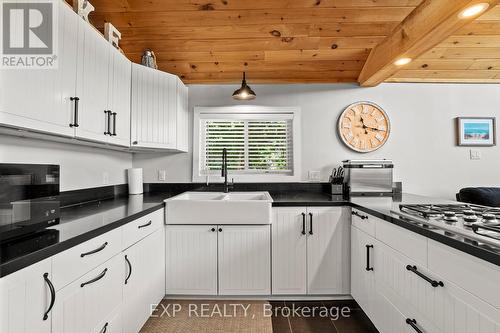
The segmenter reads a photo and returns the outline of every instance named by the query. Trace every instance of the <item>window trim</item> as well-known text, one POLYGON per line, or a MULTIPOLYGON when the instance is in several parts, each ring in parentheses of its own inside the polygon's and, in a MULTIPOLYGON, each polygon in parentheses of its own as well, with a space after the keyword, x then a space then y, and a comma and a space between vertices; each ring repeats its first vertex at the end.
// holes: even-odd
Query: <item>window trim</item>
POLYGON ((292 125, 293 145, 293 173, 289 175, 267 173, 246 175, 244 174, 233 174, 229 171, 228 176, 230 180, 234 178, 234 182, 285 182, 300 181, 301 175, 301 111, 300 107, 283 107, 261 106, 252 106, 247 105, 243 106, 199 107, 201 106, 194 107, 193 132, 193 149, 192 182, 224 182, 223 177, 211 175, 209 176, 200 174, 200 143, 201 139, 200 132, 200 120, 203 114, 217 115, 215 117, 221 117, 225 114, 229 114, 234 115, 239 113, 244 114, 291 114, 293 118, 292 125))

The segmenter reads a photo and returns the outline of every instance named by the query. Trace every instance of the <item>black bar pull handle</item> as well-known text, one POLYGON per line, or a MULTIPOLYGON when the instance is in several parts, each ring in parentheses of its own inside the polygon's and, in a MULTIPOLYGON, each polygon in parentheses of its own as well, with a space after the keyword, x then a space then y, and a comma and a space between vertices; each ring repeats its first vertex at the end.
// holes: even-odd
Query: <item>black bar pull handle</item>
POLYGON ((43 319, 44 321, 48 319, 49 316, 48 315, 49 313, 52 309, 54 305, 56 297, 55 289, 54 286, 48 277, 49 274, 44 272, 43 277, 50 290, 51 298, 51 300, 48 308, 44 314, 43 319))
POLYGON ((106 267, 98 276, 88 281, 83 283, 80 285, 82 289, 85 286, 96 282, 103 278, 106 274, 108 270, 106 267))
POLYGON ((105 115, 106 131, 105 130, 104 135, 111 135, 111 111, 109 110, 104 110, 105 115))
POLYGON ((412 327, 415 331, 419 333, 423 333, 422 329, 421 331, 420 329, 417 325, 417 321, 414 319, 407 318, 406 321, 406 323, 412 327))
POLYGON ((306 235, 306 215, 303 211, 303 213, 301 213, 302 217, 302 229, 301 233, 302 235, 306 235))
POLYGON ((366 245, 366 271, 372 271, 375 269, 372 267, 370 267, 370 249, 374 248, 374 246, 372 245, 366 245))
POLYGON ((124 283, 127 284, 130 277, 132 273, 132 266, 130 261, 129 260, 127 255, 124 256, 126 257, 124 257, 129 269, 129 272, 126 278, 124 283))
POLYGON ((407 270, 412 272, 426 281, 430 283, 432 287, 436 288, 437 287, 444 287, 444 283, 441 281, 437 281, 430 278, 418 271, 417 267, 413 265, 407 265, 406 268, 407 270))
POLYGON ((313 235, 313 213, 310 212, 309 214, 310 218, 310 225, 309 234, 312 235, 313 235))
POLYGON ((138 229, 140 229, 151 225, 152 224, 152 220, 150 220, 150 221, 142 225, 138 226, 138 229))
POLYGON ((79 256, 82 257, 82 258, 88 255, 94 254, 99 252, 105 249, 105 248, 108 244, 108 242, 106 242, 99 247, 91 251, 84 253, 83 253, 79 256))
POLYGON ((360 214, 359 212, 353 210, 351 213, 351 214, 359 217, 364 220, 364 219, 368 219, 368 216, 360 214))
POLYGON ((70 127, 79 127, 78 121, 79 119, 79 99, 80 101, 79 97, 70 97, 70 101, 74 101, 74 122, 69 124, 70 127))
POLYGON ((113 133, 110 135, 114 136, 118 135, 116 133, 116 123, 117 113, 115 112, 112 113, 113 119, 113 133))
POLYGON ((100 333, 106 333, 107 329, 107 328, 109 324, 107 321, 101 330, 100 333))

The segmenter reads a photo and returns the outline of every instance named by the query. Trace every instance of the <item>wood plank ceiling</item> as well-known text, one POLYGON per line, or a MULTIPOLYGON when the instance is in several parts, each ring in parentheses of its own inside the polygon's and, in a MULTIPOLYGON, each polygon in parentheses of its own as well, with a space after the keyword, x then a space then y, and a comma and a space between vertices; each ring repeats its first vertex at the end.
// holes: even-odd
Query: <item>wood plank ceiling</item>
MULTIPOLYGON (((242 71, 246 71, 249 83, 356 82, 363 66, 372 48, 382 41, 423 0, 180 0, 90 0, 97 10, 90 17, 91 22, 102 31, 104 22, 110 22, 122 32, 121 48, 132 61, 139 62, 143 49, 150 48, 155 51, 160 69, 178 75, 187 83, 235 83, 241 80, 242 71)), ((450 79, 454 81, 475 79, 500 82, 500 6, 492 10, 394 75, 387 81, 436 81, 450 79)))
POLYGON ((389 82, 445 82, 500 83, 500 4, 495 7, 461 29, 429 51, 425 53, 387 80, 389 82))

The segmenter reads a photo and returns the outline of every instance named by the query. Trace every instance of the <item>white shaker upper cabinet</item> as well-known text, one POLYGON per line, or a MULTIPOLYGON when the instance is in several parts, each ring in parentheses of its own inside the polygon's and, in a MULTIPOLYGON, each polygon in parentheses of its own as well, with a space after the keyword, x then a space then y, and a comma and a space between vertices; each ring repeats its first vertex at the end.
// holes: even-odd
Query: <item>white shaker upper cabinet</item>
POLYGON ((130 146, 130 105, 131 99, 130 95, 131 91, 131 62, 122 54, 111 46, 109 61, 110 61, 110 72, 109 81, 108 106, 109 118, 106 116, 106 121, 109 126, 108 143, 128 147, 130 146))
POLYGON ((131 127, 131 147, 139 149, 167 149, 183 151, 187 151, 187 124, 187 89, 177 76, 137 64, 132 64, 132 93, 131 112, 132 116, 131 127))
POLYGON ((73 123, 74 103, 70 98, 75 96, 77 59, 77 34, 80 19, 64 1, 59 1, 58 16, 58 69, 0 69, 0 125, 18 128, 23 128, 56 135, 74 137, 74 128, 69 125, 73 123))
POLYGON ((76 129, 76 136, 81 139, 100 142, 107 142, 109 134, 106 134, 108 125, 108 116, 106 112, 108 109, 108 89, 110 69, 110 56, 111 46, 96 29, 84 21, 80 19, 78 35, 79 49, 77 71, 77 95, 79 99, 78 113, 73 120, 79 125, 76 129))
POLYGON ((185 152, 189 151, 188 150, 188 126, 189 122, 188 101, 188 88, 178 77, 177 79, 178 102, 177 111, 177 150, 185 152))

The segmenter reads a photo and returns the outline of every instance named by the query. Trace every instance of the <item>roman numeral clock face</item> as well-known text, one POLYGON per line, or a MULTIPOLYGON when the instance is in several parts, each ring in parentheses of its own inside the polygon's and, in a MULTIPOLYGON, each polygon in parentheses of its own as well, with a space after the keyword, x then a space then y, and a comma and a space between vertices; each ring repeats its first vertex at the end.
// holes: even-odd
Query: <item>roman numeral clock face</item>
POLYGON ((381 107, 375 104, 367 102, 358 102, 349 106, 344 110, 339 119, 338 128, 339 134, 343 142, 350 148, 358 152, 371 152, 383 146, 389 137, 390 131, 390 122, 388 117, 381 107))

